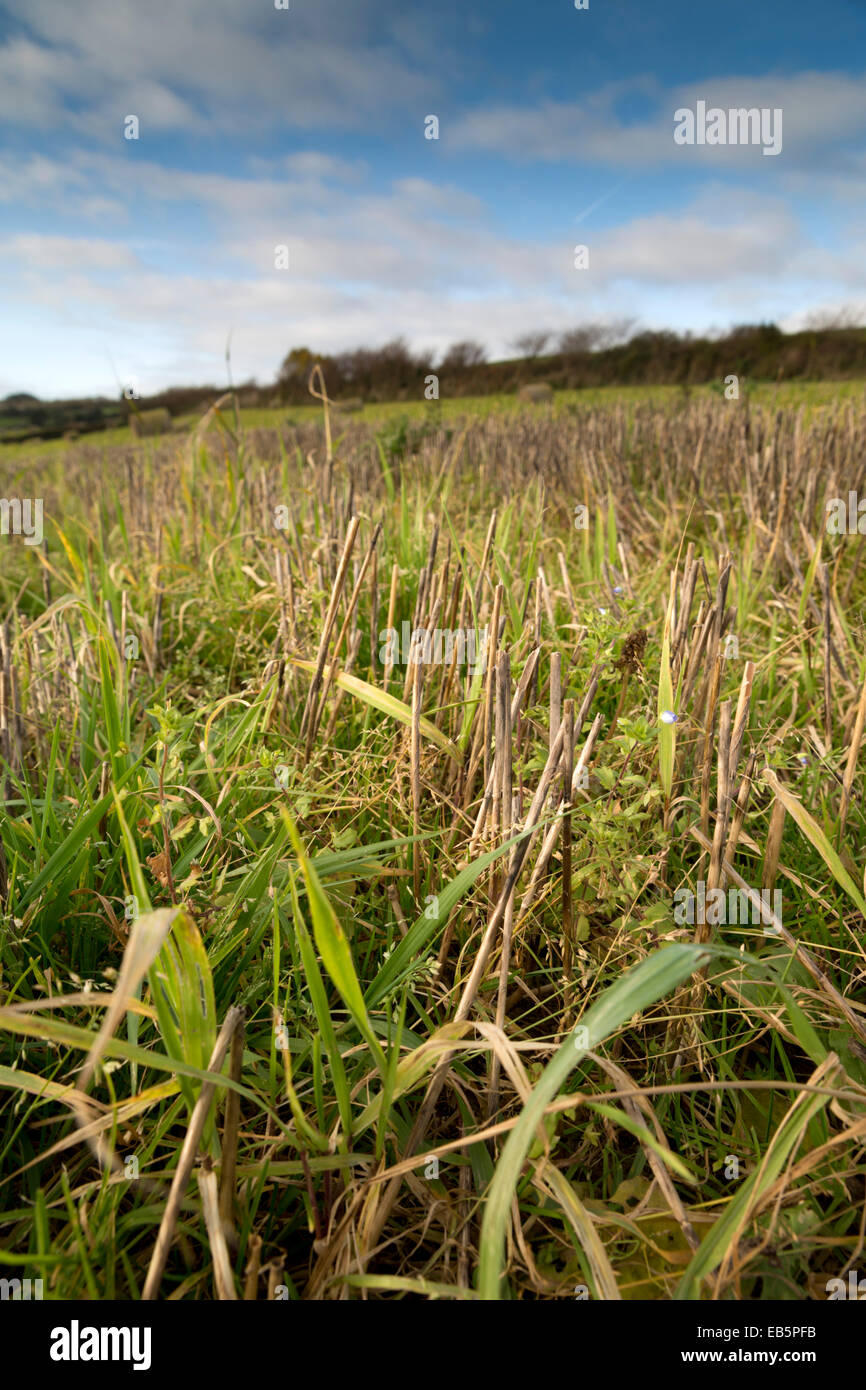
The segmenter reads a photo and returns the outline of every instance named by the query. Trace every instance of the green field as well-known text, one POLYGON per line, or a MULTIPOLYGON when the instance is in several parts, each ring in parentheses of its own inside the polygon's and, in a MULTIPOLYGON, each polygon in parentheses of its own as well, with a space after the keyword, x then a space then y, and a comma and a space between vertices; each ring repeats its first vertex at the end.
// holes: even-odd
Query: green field
MULTIPOLYGON (((348 416, 340 416, 338 402, 334 407, 335 417, 345 426, 356 422, 380 428, 403 418, 416 423, 432 418, 450 420, 466 416, 485 419, 489 414, 560 413, 564 411, 647 404, 669 409, 681 406, 684 402, 717 399, 723 387, 700 385, 686 389, 678 386, 630 386, 554 392, 553 406, 527 404, 512 394, 450 398, 437 401, 415 400, 367 405, 348 416)), ((744 380, 741 385, 743 399, 767 408, 830 408, 847 401, 862 402, 866 396, 866 384, 858 380, 771 383, 763 382, 748 383, 744 380)), ((275 408, 242 407, 237 413, 244 428, 281 428, 286 421, 302 425, 321 418, 321 406, 313 404, 306 406, 286 406, 275 408)), ((0 445, 0 458, 25 460, 65 452, 70 444, 64 439, 0 445)), ((84 434, 79 442, 102 449, 135 442, 128 427, 84 434)), ((194 429, 200 417, 187 415, 176 418, 176 426, 194 429)), ((227 413, 231 423, 236 419, 232 409, 227 413)))
POLYGON ((568 392, 537 408, 504 397, 370 406, 325 430, 321 407, 222 413, 172 436, 133 442, 127 431, 0 449, 0 494, 42 500, 44 544, 2 535, 0 655, 0 1263, 59 1299, 810 1299, 859 1256, 863 1241, 866 1021, 863 741, 866 700, 864 535, 827 533, 826 500, 866 492, 866 402, 863 383, 757 386, 735 403, 709 388, 568 392), (450 636, 404 650, 402 627, 450 636))

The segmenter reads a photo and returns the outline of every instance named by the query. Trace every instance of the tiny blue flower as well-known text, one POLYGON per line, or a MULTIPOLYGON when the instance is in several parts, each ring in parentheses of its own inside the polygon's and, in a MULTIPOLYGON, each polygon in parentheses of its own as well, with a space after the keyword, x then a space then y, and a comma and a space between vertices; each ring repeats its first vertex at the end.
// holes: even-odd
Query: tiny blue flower
POLYGON ((599 607, 598 610, 599 614, 604 615, 606 615, 607 611, 607 609, 603 607, 599 607))
POLYGON ((660 720, 666 724, 672 724, 677 722, 678 717, 676 713, 670 710, 666 710, 661 713, 660 720))
POLYGON ((623 592, 621 585, 617 585, 613 587, 613 592, 616 596, 623 592))

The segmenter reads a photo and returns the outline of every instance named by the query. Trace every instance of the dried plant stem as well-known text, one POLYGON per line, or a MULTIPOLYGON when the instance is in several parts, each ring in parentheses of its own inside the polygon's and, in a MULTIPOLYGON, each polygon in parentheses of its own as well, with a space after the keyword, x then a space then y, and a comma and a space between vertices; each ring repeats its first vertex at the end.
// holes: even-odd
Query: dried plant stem
MULTIPOLYGON (((186 1187, 195 1162, 198 1145, 214 1095, 214 1082, 203 1082, 189 1123, 160 1225, 142 1296, 143 1301, 153 1300, 157 1295, 186 1187)), ((209 1072, 217 1072, 221 1066, 235 1030, 242 1021, 243 1011, 233 1006, 228 1011, 212 1052, 208 1065, 209 1072)))

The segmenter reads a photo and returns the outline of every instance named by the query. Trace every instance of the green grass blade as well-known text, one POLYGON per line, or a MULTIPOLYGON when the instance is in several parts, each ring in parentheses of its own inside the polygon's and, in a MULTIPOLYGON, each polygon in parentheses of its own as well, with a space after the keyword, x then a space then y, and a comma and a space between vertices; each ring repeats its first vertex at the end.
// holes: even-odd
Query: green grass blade
POLYGON ((506 1226, 523 1165, 547 1106, 556 1096, 569 1074, 586 1053, 599 1045, 634 1015, 673 991, 710 959, 709 951, 693 945, 674 944, 652 954, 610 986, 580 1021, 581 1034, 569 1036, 549 1063, 526 1103, 503 1149, 487 1194, 481 1236, 478 1286, 482 1299, 493 1300, 499 1299, 506 1226))
MULTIPOLYGON (((340 671, 333 678, 333 684, 370 706, 409 727, 412 723, 412 710, 402 700, 349 673, 340 671)), ((423 715, 420 720, 420 732, 456 762, 463 763, 459 749, 439 728, 423 715)), ((314 675, 316 668, 315 663, 298 658, 291 658, 292 664, 314 675)), ((329 668, 325 667, 325 678, 329 668)))

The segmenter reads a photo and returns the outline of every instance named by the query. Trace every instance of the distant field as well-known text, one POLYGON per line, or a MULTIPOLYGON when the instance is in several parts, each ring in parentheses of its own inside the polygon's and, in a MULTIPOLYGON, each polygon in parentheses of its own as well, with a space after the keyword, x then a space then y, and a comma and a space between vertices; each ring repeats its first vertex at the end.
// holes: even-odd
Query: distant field
MULTIPOLYGON (((415 421, 439 417, 445 420, 462 416, 484 418, 493 413, 545 413, 552 408, 548 405, 534 405, 519 401, 513 393, 502 395, 368 404, 361 410, 340 418, 337 403, 333 407, 335 415, 346 423, 361 422, 375 426, 404 418, 415 421)), ((721 386, 698 386, 686 389, 675 386, 631 386, 555 392, 553 414, 570 409, 591 409, 620 403, 630 407, 646 402, 667 410, 688 402, 720 397, 721 386)), ((741 401, 747 398, 756 406, 794 407, 802 405, 810 410, 843 402, 866 400, 866 382, 855 381, 831 382, 741 383, 741 401)), ((321 405, 314 403, 303 406, 289 406, 270 409, 242 408, 240 414, 243 427, 278 427, 287 421, 302 425, 321 418, 321 405)), ((36 444, 31 441, 12 445, 0 443, 0 458, 26 458, 35 451, 46 454, 62 453, 70 443, 58 438, 36 444)), ((102 448, 128 443, 139 444, 127 427, 81 435, 82 442, 102 448)), ((189 415, 177 417, 176 423, 193 428, 201 416, 189 415)), ((225 418, 233 422, 233 410, 226 409, 225 418)))

